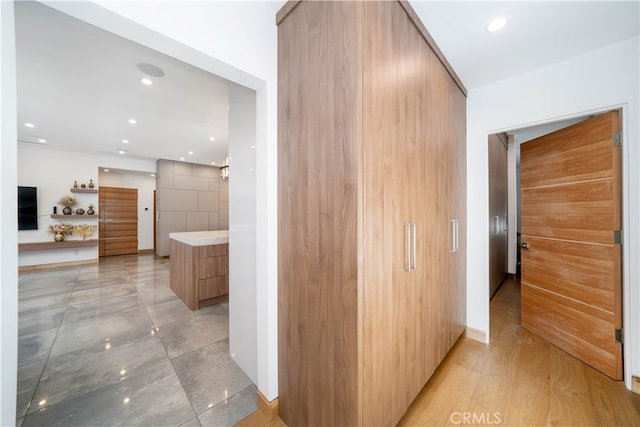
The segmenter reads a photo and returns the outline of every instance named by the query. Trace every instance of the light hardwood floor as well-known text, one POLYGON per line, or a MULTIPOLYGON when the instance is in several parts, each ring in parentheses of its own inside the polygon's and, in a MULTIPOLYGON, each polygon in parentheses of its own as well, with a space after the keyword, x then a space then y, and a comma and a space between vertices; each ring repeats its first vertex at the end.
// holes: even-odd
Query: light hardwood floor
POLYGON ((466 425, 474 424, 517 426, 640 426, 640 396, 628 391, 622 382, 614 381, 522 328, 520 324, 520 282, 508 279, 491 303, 491 343, 487 345, 465 338, 459 341, 408 410, 399 426, 418 426, 466 425), (469 422, 464 422, 465 415, 469 422))
MULTIPOLYGON (((484 344, 462 337, 415 400, 399 424, 401 426, 443 426, 476 425, 526 426, 640 426, 640 396, 627 390, 622 382, 614 381, 520 327, 520 283, 509 278, 491 303, 491 344, 484 344)), ((269 421, 259 413, 255 413, 240 422, 238 426, 265 426, 280 427, 286 425, 278 418, 269 421)))

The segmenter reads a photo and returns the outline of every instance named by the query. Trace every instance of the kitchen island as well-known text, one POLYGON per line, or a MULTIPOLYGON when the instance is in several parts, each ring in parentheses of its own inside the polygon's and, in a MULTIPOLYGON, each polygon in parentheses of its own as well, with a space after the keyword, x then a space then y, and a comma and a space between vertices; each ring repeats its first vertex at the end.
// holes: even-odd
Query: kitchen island
POLYGON ((192 310, 196 310, 204 306, 224 301, 228 298, 228 230, 219 230, 216 231, 182 232, 169 234, 170 242, 170 289, 192 310))

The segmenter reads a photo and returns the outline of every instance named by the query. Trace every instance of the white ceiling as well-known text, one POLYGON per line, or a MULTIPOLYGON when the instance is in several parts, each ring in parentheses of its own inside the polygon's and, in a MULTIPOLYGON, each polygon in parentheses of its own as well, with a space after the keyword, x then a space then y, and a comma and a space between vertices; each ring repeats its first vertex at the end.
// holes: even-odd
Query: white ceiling
POLYGON ((155 159, 162 158, 204 164, 221 163, 228 151, 228 87, 226 81, 211 74, 92 26, 34 2, 16 2, 16 30, 18 117, 18 140, 25 142, 36 142, 38 138, 46 138, 48 146, 69 150, 117 155, 119 150, 126 150, 125 156, 155 159), (149 63, 160 67, 166 74, 160 78, 150 77, 154 84, 145 87, 139 79, 148 76, 137 68, 137 63, 149 63), (34 123, 35 128, 24 127, 25 122, 34 123), (138 122, 133 125, 128 122, 132 118, 138 122))
POLYGON ((640 1, 631 1, 517 1, 495 2, 469 1, 465 2, 451 1, 409 1, 416 12, 468 90, 482 86, 617 42, 639 35, 640 21, 640 1), (509 23, 501 32, 489 33, 485 29, 491 20, 499 16, 506 17, 509 23))
MULTIPOLYGON (((18 75, 18 135, 20 140, 33 142, 40 138, 46 138, 50 146, 71 150, 116 155, 118 149, 128 150, 125 155, 154 159, 162 158, 208 164, 221 161, 227 152, 228 100, 227 83, 222 79, 33 2, 16 2, 16 16, 18 75), (167 74, 148 88, 138 81, 143 75, 136 66, 141 61, 159 66, 167 74), (24 128, 23 123, 29 121, 37 126, 32 129, 24 128), (134 117, 138 123, 134 126, 127 122, 134 117), (122 144, 121 139, 128 139, 130 144, 122 144), (216 142, 208 141, 214 135, 216 142)), ((640 26, 640 1, 497 2, 415 1, 411 4, 469 91, 488 84, 638 35, 640 26), (484 28, 496 15, 509 18, 508 26, 499 33, 487 33, 484 28)), ((273 1, 265 4, 275 14, 285 2, 273 1)))

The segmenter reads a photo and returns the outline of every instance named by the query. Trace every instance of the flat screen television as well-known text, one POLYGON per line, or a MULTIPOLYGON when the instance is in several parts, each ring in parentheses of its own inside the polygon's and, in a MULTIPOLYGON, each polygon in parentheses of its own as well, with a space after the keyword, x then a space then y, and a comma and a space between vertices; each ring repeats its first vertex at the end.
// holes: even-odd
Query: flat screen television
POLYGON ((37 187, 18 186, 18 230, 38 230, 37 192, 37 187))

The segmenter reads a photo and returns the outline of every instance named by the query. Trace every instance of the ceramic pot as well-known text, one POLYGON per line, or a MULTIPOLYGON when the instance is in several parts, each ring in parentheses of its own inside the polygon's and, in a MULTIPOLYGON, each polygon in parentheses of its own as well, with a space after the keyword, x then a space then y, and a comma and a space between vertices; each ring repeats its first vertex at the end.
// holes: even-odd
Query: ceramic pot
POLYGON ((64 241, 64 234, 60 233, 56 233, 54 239, 56 242, 60 242, 64 241))
POLYGON ((78 210, 77 208, 75 212, 76 214, 77 215, 84 215, 85 213, 84 209, 80 208, 78 208, 78 210))
POLYGON ((66 206, 65 206, 62 211, 64 215, 71 215, 72 213, 72 209, 70 207, 66 206))
POLYGON ((86 215, 94 215, 95 212, 93 208, 91 207, 89 208, 88 209, 86 213, 88 214, 86 215))

